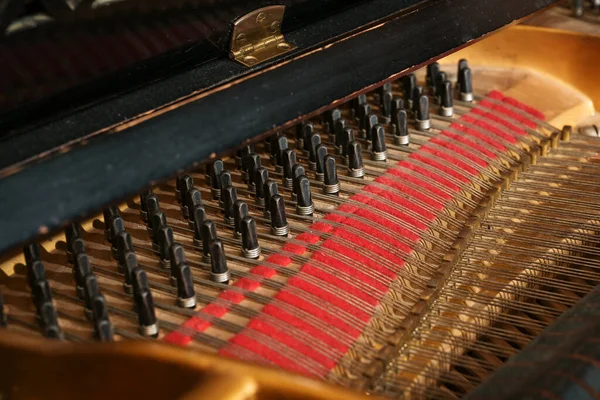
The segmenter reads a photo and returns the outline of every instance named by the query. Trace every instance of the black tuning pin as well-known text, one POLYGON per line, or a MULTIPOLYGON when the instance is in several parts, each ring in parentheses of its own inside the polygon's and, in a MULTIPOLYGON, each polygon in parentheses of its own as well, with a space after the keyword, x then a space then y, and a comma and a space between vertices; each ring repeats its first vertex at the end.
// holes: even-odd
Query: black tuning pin
POLYGON ((25 246, 24 245, 23 252, 24 256, 27 267, 30 267, 30 264, 41 259, 40 253, 40 249, 39 244, 35 243, 30 243, 25 246))
POLYGON ((64 339, 64 335, 61 330, 58 324, 58 318, 56 310, 52 302, 48 301, 38 307, 37 315, 40 326, 41 327, 43 336, 47 338, 60 340, 64 339))
MULTIPOLYGON (((310 155, 311 147, 312 147, 311 140, 312 135, 316 133, 313 124, 310 124, 305 126, 303 132, 303 143, 302 152, 303 156, 307 157, 310 155)), ((335 128, 331 127, 332 131, 335 128)))
POLYGON ((232 226, 234 225, 234 204, 237 200, 237 193, 236 188, 230 185, 231 186, 224 187, 222 191, 222 196, 224 216, 224 221, 227 225, 232 226))
POLYGON ((432 94, 435 95, 435 89, 437 81, 437 76, 440 71, 440 67, 439 63, 435 62, 428 65, 427 64, 426 73, 426 80, 427 86, 431 89, 433 89, 432 94))
POLYGON ((314 210, 314 205, 311 194, 310 185, 310 181, 305 175, 301 175, 296 178, 294 183, 297 200, 296 209, 296 213, 299 215, 309 216, 313 214, 314 210))
POLYGON ((135 310, 138 316, 138 324, 140 334, 146 337, 150 337, 157 338, 159 331, 157 318, 155 314, 155 310, 152 293, 149 288, 147 274, 140 268, 136 268, 132 274, 133 297, 135 306, 135 310))
POLYGON ((192 309, 196 307, 196 296, 192 274, 190 267, 187 263, 182 263, 176 266, 177 290, 177 299, 179 307, 192 309))
POLYGON ((90 274, 92 274, 92 271, 88 256, 84 253, 81 253, 75 256, 75 260, 73 272, 74 278, 76 285, 76 293, 80 299, 85 299, 85 285, 86 277, 90 274))
POLYGON ((387 150, 385 140, 385 130, 383 125, 377 124, 372 128, 371 139, 372 137, 371 157, 373 161, 387 161, 387 150))
POLYGON ((363 132, 366 128, 368 116, 372 113, 371 107, 368 103, 364 103, 360 105, 359 105, 356 111, 357 115, 357 119, 359 128, 363 132))
POLYGON ((272 179, 268 179, 264 185, 264 189, 265 203, 264 214, 265 218, 271 218, 270 207, 270 201, 273 196, 278 194, 278 187, 276 182, 272 179))
MULTIPOLYGON (((194 181, 191 176, 186 174, 176 179, 176 187, 175 191, 177 202, 185 208, 185 201, 187 193, 190 190, 194 187, 194 181)), ((183 210, 184 216, 187 213, 183 210)))
POLYGON ((323 193, 330 195, 339 195, 340 189, 340 185, 337 174, 336 165, 334 157, 329 155, 325 157, 324 168, 324 178, 323 193))
POLYGON ((420 86, 416 86, 413 90, 411 98, 412 98, 412 111, 416 114, 418 111, 419 105, 419 101, 420 97, 424 94, 423 88, 420 86))
POLYGON ((374 125, 375 126, 379 123, 377 115, 373 113, 372 113, 367 116, 366 122, 364 128, 365 138, 368 142, 372 140, 372 134, 374 125))
POLYGON ((348 160, 348 175, 355 178, 363 178, 365 174, 365 171, 362 158, 362 148, 359 142, 355 140, 352 141, 347 144, 348 160))
POLYGON ((29 287, 33 290, 34 287, 37 281, 46 281, 46 275, 44 266, 41 260, 37 259, 26 263, 26 277, 29 287))
POLYGON ((185 207, 181 209, 184 211, 184 217, 188 218, 188 222, 190 229, 194 230, 195 220, 194 210, 199 206, 202 206, 202 200, 201 193, 197 188, 193 188, 187 192, 185 202, 185 207))
POLYGON ((460 93, 460 98, 462 101, 471 102, 473 101, 472 80, 471 71, 469 67, 465 67, 459 71, 458 82, 460 93))
POLYGON ((214 282, 228 284, 230 279, 230 272, 227 263, 225 255, 223 243, 220 239, 217 239, 212 242, 210 246, 211 262, 210 279, 214 282))
POLYGON ((255 153, 251 153, 244 157, 243 162, 242 175, 242 179, 248 186, 248 190, 253 193, 255 190, 254 177, 256 170, 262 167, 262 161, 260 155, 255 153))
POLYGON ((424 131, 430 129, 431 125, 431 121, 429 115, 429 101, 427 95, 421 95, 418 100, 418 107, 416 111, 416 125, 419 130, 424 131))
POLYGON ((320 143, 316 150, 316 162, 315 179, 318 181, 323 182, 324 178, 325 158, 328 154, 328 150, 326 146, 320 143))
POLYGON ((111 230, 110 232, 111 223, 112 219, 118 216, 120 216, 119 214, 119 210, 117 206, 110 206, 112 207, 105 208, 103 211, 104 222, 105 236, 106 240, 110 243, 112 243, 111 230))
POLYGON ((282 160, 283 158, 283 171, 282 182, 283 186, 289 189, 293 188, 293 175, 292 171, 293 167, 297 164, 297 160, 295 151, 290 149, 283 150, 282 160))
POLYGON ((242 248, 241 252, 243 257, 251 259, 256 259, 260 257, 261 252, 261 248, 258 242, 258 236, 256 223, 254 219, 246 215, 240 222, 241 235, 242 241, 242 248))
POLYGON ((292 199, 292 201, 297 201, 297 196, 296 187, 295 183, 298 176, 304 175, 306 174, 305 170, 303 166, 297 163, 294 167, 292 172, 293 178, 292 199))
POLYGON ((194 217, 194 234, 193 241, 196 246, 201 246, 202 236, 202 224, 207 218, 206 212, 203 206, 197 205, 194 209, 193 213, 194 217))
POLYGON ((391 118, 393 124, 394 117, 397 113, 400 110, 404 110, 404 101, 403 99, 399 97, 395 97, 392 101, 391 118))
POLYGON ((127 252, 124 257, 124 265, 123 270, 124 278, 123 285, 125 293, 131 294, 133 290, 133 272, 138 266, 137 258, 134 252, 127 252))
POLYGON ((153 215, 160 211, 160 205, 158 197, 153 193, 148 195, 145 199, 147 218, 144 220, 148 225, 150 236, 152 236, 152 231, 151 227, 153 215))
POLYGON ((201 234, 202 240, 202 245, 203 253, 202 260, 205 262, 210 262, 210 245, 213 241, 217 239, 217 233, 215 224, 211 221, 207 219, 202 223, 201 228, 202 236, 201 234))
POLYGON ((158 249, 160 256, 160 263, 163 268, 168 268, 169 264, 169 249, 174 241, 174 237, 172 228, 167 226, 162 226, 159 230, 157 236, 157 241, 158 249))
POLYGON ((268 170, 261 167, 256 170, 253 178, 255 189, 255 201, 257 205, 261 206, 265 206, 265 195, 264 188, 265 182, 269 179, 268 170))
POLYGON ((344 118, 340 118, 336 121, 335 126, 335 137, 334 146, 335 148, 337 153, 340 154, 341 152, 341 142, 342 136, 347 126, 347 122, 344 118))
POLYGON ((454 114, 453 101, 453 90, 452 85, 450 81, 446 80, 440 87, 440 114, 446 117, 450 117, 454 114))
POLYGON ((236 151, 235 159, 235 163, 236 167, 243 170, 244 169, 243 162, 244 157, 254 152, 254 146, 253 144, 249 144, 240 149, 236 151))
POLYGON ((114 328, 109 319, 108 312, 108 307, 105 299, 102 294, 98 293, 92 300, 92 321, 94 328, 94 335, 96 340, 103 342, 109 342, 113 340, 114 334, 114 328))
POLYGON ((219 204, 223 207, 223 203, 224 189, 228 187, 233 185, 233 180, 230 171, 226 170, 224 170, 223 172, 222 170, 220 177, 221 192, 219 200, 219 204))
POLYGON ((0 328, 3 328, 7 326, 7 315, 5 311, 4 304, 4 300, 1 290, 0 293, 0 328))
POLYGON ((100 293, 99 286, 96 278, 94 274, 90 273, 85 276, 84 281, 84 303, 85 309, 84 309, 86 317, 91 320, 93 315, 93 301, 96 296, 100 293))
POLYGON ((110 233, 109 235, 111 239, 110 241, 111 245, 111 253, 113 258, 117 260, 118 258, 118 250, 116 241, 117 235, 125 230, 124 221, 120 216, 114 216, 110 221, 109 231, 110 233))
POLYGON ((410 73, 402 78, 401 82, 405 97, 407 100, 409 110, 410 109, 412 109, 412 94, 414 89, 417 85, 417 81, 416 77, 414 73, 410 73))
POLYGON ((396 113, 393 124, 394 130, 394 144, 400 146, 409 146, 409 136, 407 119, 407 114, 405 110, 401 109, 396 113))
MULTIPOLYGON (((77 261, 76 255, 80 254, 85 254, 86 250, 84 242, 82 238, 79 237, 75 239, 71 242, 70 252, 71 251, 71 260, 75 265, 77 261)), ((118 239, 118 235, 116 239, 117 241, 118 239)), ((118 246, 118 241, 117 244, 118 246)))
POLYGON ((224 163, 220 160, 216 160, 206 168, 210 168, 210 179, 211 195, 214 200, 219 200, 221 195, 221 181, 220 176, 224 169, 224 163))
POLYGON ((235 238, 239 238, 241 234, 241 222, 244 217, 248 216, 249 213, 247 204, 243 200, 238 200, 234 203, 233 210, 234 222, 234 226, 233 233, 235 238))
POLYGON ((335 124, 337 120, 337 119, 341 118, 341 114, 342 115, 340 110, 336 108, 337 109, 330 110, 325 113, 325 121, 324 128, 325 132, 330 134, 335 131, 334 130, 335 124))
POLYGON ((444 83, 447 79, 447 75, 444 71, 440 71, 437 76, 436 78, 435 85, 435 94, 434 96, 438 104, 441 104, 441 98, 443 89, 443 85, 444 83))
POLYGON ((341 153, 342 157, 344 160, 344 162, 347 162, 348 150, 348 145, 351 141, 355 140, 354 131, 352 128, 346 128, 340 136, 341 136, 340 141, 341 153))
POLYGON ((384 97, 385 93, 389 93, 392 92, 392 86, 391 82, 388 82, 381 86, 377 89, 377 93, 379 102, 379 105, 382 106, 384 105, 384 97))
POLYGON ((310 137, 314 131, 314 124, 311 122, 305 122, 297 125, 296 137, 296 145, 297 149, 302 150, 304 149, 304 144, 305 138, 310 137))
POLYGON ((283 169, 283 151, 289 148, 288 140, 284 134, 278 133, 272 145, 271 153, 272 157, 272 162, 274 165, 277 172, 281 173, 283 169))
MULTIPOLYGON (((465 59, 461 59, 458 61, 457 68, 457 78, 460 74, 460 71, 465 68, 468 68, 468 61, 465 59)), ((458 85, 458 82, 457 83, 458 85)))
POLYGON ((73 262, 73 243, 76 239, 81 238, 81 226, 77 223, 71 223, 66 227, 65 232, 65 238, 67 247, 66 249, 68 262, 73 262))
POLYGON ((142 220, 146 223, 147 223, 148 219, 148 214, 147 201, 148 197, 152 194, 152 189, 148 189, 143 191, 139 194, 140 200, 140 215, 142 220))
POLYGON ((167 226, 167 222, 165 214, 160 210, 152 215, 151 223, 149 232, 153 242, 152 246, 156 251, 158 248, 158 232, 162 227, 167 226))
POLYGON ((363 105, 368 103, 366 94, 361 94, 352 101, 352 118, 359 120, 360 120, 360 115, 359 117, 360 109, 361 109, 363 105))
POLYGON ((289 225, 287 222, 284 198, 277 194, 276 194, 271 197, 269 202, 270 206, 271 222, 271 234, 278 236, 287 236, 289 232, 289 225))
POLYGON ((169 249, 170 276, 170 284, 175 287, 177 283, 177 267, 179 264, 186 263, 185 253, 183 246, 177 243, 173 243, 169 249))
POLYGON ((391 119, 392 112, 393 94, 391 91, 387 91, 383 93, 383 95, 381 109, 382 114, 385 119, 389 122, 390 117, 391 119))
POLYGON ((316 151, 317 147, 321 144, 321 138, 319 134, 318 133, 314 133, 310 138, 310 148, 308 164, 310 170, 314 171, 316 168, 316 151))

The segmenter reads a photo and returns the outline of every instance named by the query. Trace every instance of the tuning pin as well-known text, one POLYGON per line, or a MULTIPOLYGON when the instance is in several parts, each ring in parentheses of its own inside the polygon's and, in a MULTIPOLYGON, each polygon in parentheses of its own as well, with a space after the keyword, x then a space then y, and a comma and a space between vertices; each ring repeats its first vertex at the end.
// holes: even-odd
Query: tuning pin
POLYGON ((468 68, 468 61, 465 59, 460 59, 457 64, 457 78, 460 74, 460 71, 465 68, 468 68))
POLYGON ((148 219, 147 198, 152 194, 152 190, 151 189, 147 189, 147 190, 142 191, 139 196, 140 200, 140 216, 142 220, 146 223, 147 223, 148 219))
POLYGON ((37 281, 46 281, 46 275, 44 266, 41 260, 37 259, 39 260, 34 260, 27 262, 26 267, 26 276, 29 287, 33 290, 34 286, 37 281))
POLYGON ((202 201, 201 193, 197 188, 193 188, 187 192, 185 203, 186 204, 185 209, 187 213, 188 222, 190 229, 194 230, 195 220, 194 210, 199 206, 203 206, 202 201))
POLYGON ((403 110, 404 108, 404 101, 401 97, 396 97, 392 99, 391 108, 391 114, 392 122, 393 124, 394 115, 396 115, 399 110, 403 110))
POLYGON ((314 171, 316 168, 316 151, 317 147, 321 144, 321 138, 319 134, 318 133, 314 133, 310 138, 310 149, 308 165, 309 166, 309 170, 314 171))
POLYGON ((308 178, 304 175, 299 175, 295 180, 295 189, 297 196, 296 212, 298 215, 311 216, 314 212, 314 205, 311 194, 310 186, 310 182, 308 178))
POLYGON ((51 290, 48 282, 46 279, 42 279, 35 282, 32 287, 32 299, 38 313, 40 313, 45 303, 52 303, 52 299, 51 290))
POLYGON ((132 274, 133 297, 135 306, 135 310, 138 316, 139 333, 146 337, 152 337, 156 338, 158 335, 158 326, 152 294, 149 288, 147 273, 140 268, 136 268, 132 274))
POLYGON ((144 220, 148 225, 148 231, 151 237, 152 236, 151 223, 153 215, 160 211, 160 205, 158 197, 154 193, 148 195, 145 200, 147 216, 146 220, 144 220))
POLYGON ((254 153, 254 146, 253 144, 249 144, 240 149, 236 151, 235 159, 235 163, 236 167, 243 170, 243 161, 244 157, 252 153, 254 153))
POLYGON ((157 236, 157 240, 158 248, 160 256, 160 263, 163 268, 168 268, 169 264, 169 249, 172 244, 174 240, 173 232, 172 227, 164 226, 159 229, 157 236))
POLYGON ((84 253, 80 253, 75 256, 75 260, 73 272, 74 278, 76 285, 76 293, 80 299, 85 299, 85 280, 87 276, 93 272, 90 265, 88 256, 84 253))
POLYGON ((84 277, 84 301, 85 309, 84 309, 86 317, 91 320, 92 318, 93 303, 93 299, 100 293, 98 284, 97 279, 94 274, 90 273, 84 277))
POLYGON ((245 202, 241 200, 237 200, 234 204, 233 208, 234 224, 234 237, 239 238, 241 234, 241 220, 249 214, 248 207, 245 202))
POLYGON ((243 169, 242 178, 244 182, 248 184, 248 190, 254 194, 255 186, 253 178, 257 169, 262 167, 262 163, 260 155, 255 153, 251 153, 244 157, 243 162, 243 169))
POLYGON ((265 206, 265 195, 264 188, 265 182, 269 179, 268 170, 261 167, 256 170, 254 175, 255 197, 255 201, 257 205, 261 206, 265 206))
POLYGON ((304 175, 306 174, 305 170, 303 166, 299 164, 294 165, 292 172, 293 178, 292 196, 291 196, 293 201, 297 201, 297 194, 296 189, 295 182, 298 176, 304 175))
POLYGON ((413 89, 412 96, 412 110, 415 114, 418 112, 419 106, 419 100, 420 98, 423 94, 423 89, 421 86, 417 86, 413 89))
POLYGON ((346 128, 342 134, 339 136, 341 136, 340 140, 341 154, 343 159, 345 163, 347 163, 348 149, 348 143, 353 142, 351 141, 355 140, 354 131, 352 128, 346 128))
POLYGON ((371 134, 374 126, 375 126, 379 123, 377 115, 373 113, 372 113, 367 116, 367 117, 364 129, 365 137, 366 141, 371 141, 372 139, 371 134))
POLYGON ((336 108, 337 109, 330 110, 325 113, 325 120, 324 129, 326 133, 330 134, 334 132, 335 126, 336 121, 343 116, 340 110, 336 108))
POLYGON ((329 155, 325 157, 324 168, 324 178, 323 193, 331 195, 339 195, 340 189, 340 183, 338 179, 337 174, 336 166, 334 157, 329 155))
POLYGON ((201 228, 202 224, 206 219, 206 211, 202 205, 197 205, 194 209, 193 213, 194 217, 194 236, 193 241, 196 246, 201 246, 202 236, 202 232, 201 228))
POLYGON ((81 238, 81 226, 77 223, 71 223, 66 227, 65 232, 65 238, 67 247, 66 248, 67 258, 68 262, 73 262, 73 254, 72 250, 73 246, 73 242, 78 238, 81 238))
MULTIPOLYGON (((194 187, 194 181, 191 176, 187 174, 177 178, 176 183, 176 188, 175 192, 178 203, 184 207, 185 207, 185 201, 187 193, 190 190, 194 187)), ((183 210, 184 217, 187 211, 183 210)))
POLYGON ((372 150, 371 157, 373 161, 387 161, 387 150, 385 140, 385 133, 384 126, 380 124, 376 124, 372 129, 371 138, 372 136, 372 150))
POLYGON ((365 171, 362 158, 362 150, 361 146, 359 142, 355 140, 352 141, 347 144, 348 158, 348 175, 355 178, 363 178, 365 174, 365 171))
POLYGON ((92 301, 92 319, 94 327, 94 335, 96 340, 103 342, 109 342, 113 340, 114 334, 114 328, 109 319, 108 313, 108 309, 105 298, 102 294, 97 294, 92 301))
MULTIPOLYGON (((431 88, 431 89, 435 89, 436 82, 437 76, 440 71, 440 66, 438 62, 435 62, 428 65, 427 64, 426 73, 426 80, 427 86, 431 88)), ((435 90, 433 90, 432 94, 435 95, 435 90)))
POLYGON ((324 162, 325 158, 328 154, 327 146, 320 144, 316 150, 316 162, 315 179, 318 181, 323 182, 324 178, 324 167, 325 169, 324 162))
POLYGON ((177 243, 174 243, 170 246, 169 251, 170 277, 170 285, 175 286, 177 282, 177 276, 176 278, 177 270, 177 265, 181 264, 186 262, 185 254, 183 246, 177 243))
POLYGON ((360 109, 363 105, 368 103, 367 96, 366 94, 362 94, 355 98, 352 102, 352 118, 356 119, 360 119, 359 112, 360 114, 360 109))
POLYGON ((40 260, 41 256, 40 255, 40 248, 38 243, 30 243, 23 247, 23 252, 26 264, 29 267, 31 263, 35 261, 40 260))
POLYGON ((347 122, 344 118, 340 118, 336 121, 335 126, 335 139, 334 146, 338 154, 341 153, 341 141, 343 133, 347 126, 347 122))
POLYGON ((264 214, 265 218, 271 218, 270 209, 270 201, 273 196, 278 194, 278 187, 275 181, 269 179, 265 182, 264 187, 265 203, 264 214))
POLYGON ((134 252, 130 252, 125 253, 124 259, 124 263, 123 270, 124 278, 123 285, 125 293, 131 294, 133 290, 132 288, 133 282, 133 272, 138 266, 137 258, 134 252))
POLYGON ((288 140, 285 135, 279 133, 277 136, 273 146, 272 147, 272 153, 274 165, 277 172, 281 173, 283 169, 283 151, 289 148, 288 140))
POLYGON ((152 238, 153 243, 153 247, 156 251, 158 248, 158 233, 161 228, 167 225, 166 215, 161 211, 159 211, 153 215, 151 221, 150 237, 152 238))
POLYGON ((392 110, 393 94, 390 90, 389 92, 384 92, 383 94, 381 110, 383 116, 386 120, 388 122, 392 114, 392 110))
POLYGON ((111 231, 110 233, 111 220, 115 217, 120 216, 119 214, 119 210, 117 206, 110 206, 112 207, 105 208, 103 211, 104 222, 105 236, 106 240, 110 243, 112 242, 111 231))
POLYGON ((202 258, 203 262, 210 262, 210 245, 217 237, 217 233, 215 224, 211 221, 207 219, 202 223, 201 227, 202 235, 201 234, 202 240, 202 244, 203 254, 202 258))
POLYGON ((243 257, 251 259, 256 259, 260 257, 261 252, 261 248, 258 242, 258 236, 256 223, 254 219, 250 216, 246 216, 240 220, 240 225, 242 242, 242 246, 241 253, 243 257))
POLYGON ((384 98, 386 93, 391 93, 392 91, 392 83, 388 82, 378 88, 376 92, 378 97, 379 103, 379 104, 383 109, 384 103, 384 98))
POLYGON ((214 163, 210 164, 210 175, 211 195, 214 200, 219 200, 221 195, 221 181, 220 176, 224 169, 224 163, 220 160, 216 160, 214 163))
POLYGON ((284 198, 277 194, 276 194, 271 197, 270 201, 271 227, 271 234, 278 236, 287 236, 289 232, 289 225, 287 222, 284 198))
POLYGON ((5 328, 7 325, 7 315, 5 311, 4 304, 4 300, 1 290, 0 293, 0 328, 5 328))
POLYGON ((231 173, 227 170, 225 170, 221 172, 220 178, 221 192, 220 196, 219 201, 220 206, 223 207, 223 205, 224 199, 223 201, 224 192, 225 188, 232 186, 233 186, 233 181, 231 173))
POLYGON ((466 67, 461 70, 459 75, 458 80, 460 91, 460 98, 462 101, 471 102, 473 101, 472 84, 472 79, 470 67, 466 67))
POLYGON ((210 278, 212 282, 228 284, 230 279, 230 272, 228 268, 223 245, 222 241, 220 239, 216 239, 210 244, 211 263, 210 278))
POLYGON ((283 186, 289 189, 293 188, 293 177, 292 170, 294 166, 297 162, 295 150, 287 149, 283 152, 283 173, 282 180, 283 186))
POLYGON ((407 104, 408 102, 408 108, 412 110, 412 94, 414 89, 417 85, 417 81, 416 77, 414 73, 410 73, 402 78, 402 85, 406 100, 407 99, 408 99, 407 104))
POLYGON ((365 130, 368 123, 368 116, 372 113, 371 106, 367 103, 365 103, 358 106, 357 111, 357 117, 359 129, 363 131, 365 130))
POLYGON ((395 145, 402 146, 409 146, 409 134, 407 122, 407 114, 405 110, 399 110, 395 117, 394 128, 394 141, 395 145))
POLYGON ((177 299, 179 307, 192 309, 196 307, 196 296, 191 269, 187 263, 182 263, 176 266, 177 288, 177 299))
POLYGON ((296 140, 296 146, 298 150, 303 150, 305 146, 305 138, 310 137, 314 131, 314 124, 311 122, 306 122, 297 125, 296 140))
POLYGON ((443 89, 444 82, 447 80, 447 75, 444 71, 440 71, 437 76, 436 78, 435 85, 435 94, 434 96, 438 104, 441 104, 441 100, 443 89))
POLYGON ((453 90, 451 81, 446 80, 441 86, 440 115, 447 117, 451 117, 453 114, 453 90))
POLYGON ((40 326, 42 330, 42 335, 47 338, 52 339, 64 340, 64 335, 58 324, 58 318, 56 310, 52 302, 48 301, 41 305, 39 307, 37 314, 38 319, 40 326))
POLYGON ((430 129, 431 125, 431 121, 429 115, 429 101, 427 95, 421 95, 418 101, 418 108, 416 114, 416 122, 418 130, 424 131, 430 129))
POLYGON ((111 240, 111 253, 113 258, 117 260, 118 258, 118 251, 116 242, 116 238, 119 233, 125 230, 124 222, 120 216, 116 216, 111 219, 109 228, 111 240))
POLYGON ((232 226, 234 225, 234 204, 237 200, 237 192, 235 187, 231 186, 223 187, 222 194, 223 205, 224 217, 224 221, 227 225, 232 226))
POLYGON ((572 4, 573 10, 573 14, 574 16, 579 18, 583 16, 584 12, 585 2, 584 0, 573 0, 573 6, 572 4))

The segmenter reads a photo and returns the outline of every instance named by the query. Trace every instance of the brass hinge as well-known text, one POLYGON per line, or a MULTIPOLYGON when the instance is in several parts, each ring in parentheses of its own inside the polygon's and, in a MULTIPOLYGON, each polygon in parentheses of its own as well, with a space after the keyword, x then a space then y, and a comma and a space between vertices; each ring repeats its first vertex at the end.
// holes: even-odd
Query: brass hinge
POLYGON ((281 26, 285 9, 285 6, 279 5, 275 5, 258 9, 243 16, 234 22, 233 31, 230 48, 230 57, 236 61, 244 65, 249 67, 286 53, 294 49, 295 46, 286 41, 281 31, 281 26))

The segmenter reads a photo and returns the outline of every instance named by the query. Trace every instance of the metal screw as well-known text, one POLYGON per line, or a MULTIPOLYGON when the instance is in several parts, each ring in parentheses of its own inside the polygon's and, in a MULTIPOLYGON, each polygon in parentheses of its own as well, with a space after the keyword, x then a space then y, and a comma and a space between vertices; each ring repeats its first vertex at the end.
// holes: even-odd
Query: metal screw
POLYGON ((262 12, 257 15, 256 20, 258 23, 262 23, 266 18, 266 13, 262 12))

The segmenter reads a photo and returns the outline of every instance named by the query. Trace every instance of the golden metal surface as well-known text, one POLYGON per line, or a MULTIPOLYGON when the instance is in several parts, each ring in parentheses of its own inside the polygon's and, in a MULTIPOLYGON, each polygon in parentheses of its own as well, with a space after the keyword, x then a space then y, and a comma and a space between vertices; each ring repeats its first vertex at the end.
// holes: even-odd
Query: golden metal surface
POLYGON ((248 67, 255 65, 283 54, 295 49, 295 46, 286 41, 284 36, 281 32, 281 26, 285 10, 285 6, 275 5, 258 9, 247 14, 238 19, 234 24, 230 48, 230 57, 236 61, 248 67))

